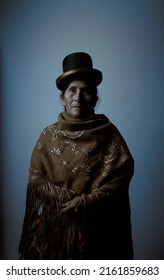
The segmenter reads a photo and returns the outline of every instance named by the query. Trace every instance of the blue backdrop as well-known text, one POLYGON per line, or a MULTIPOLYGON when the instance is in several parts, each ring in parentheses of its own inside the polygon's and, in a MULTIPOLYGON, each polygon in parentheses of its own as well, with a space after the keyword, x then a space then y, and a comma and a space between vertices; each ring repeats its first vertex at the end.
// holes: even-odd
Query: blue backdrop
POLYGON ((59 98, 59 92, 55 86, 55 80, 62 72, 61 62, 66 55, 75 51, 86 51, 93 57, 94 66, 102 71, 104 76, 103 82, 99 87, 100 102, 97 108, 97 112, 106 114, 122 133, 135 159, 135 174, 131 183, 130 191, 135 259, 164 259, 164 223, 163 219, 164 207, 164 167, 163 163, 164 153, 163 145, 164 139, 163 113, 164 109, 164 68, 164 32, 163 1, 157 0, 52 0, 7 0, 3 2, 1 18, 2 23, 1 36, 1 90, 1 135, 2 141, 1 174, 3 179, 0 191, 1 247, 1 259, 18 259, 18 254, 17 250, 20 237, 25 207, 25 200, 29 163, 32 150, 42 128, 55 121, 62 108, 59 98))

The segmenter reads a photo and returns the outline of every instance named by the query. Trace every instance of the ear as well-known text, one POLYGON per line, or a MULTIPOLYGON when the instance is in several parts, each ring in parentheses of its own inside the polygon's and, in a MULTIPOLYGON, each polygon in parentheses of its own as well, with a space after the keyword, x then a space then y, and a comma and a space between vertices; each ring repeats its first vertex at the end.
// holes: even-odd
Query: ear
POLYGON ((62 91, 60 96, 61 98, 62 105, 65 106, 65 102, 64 93, 62 91))

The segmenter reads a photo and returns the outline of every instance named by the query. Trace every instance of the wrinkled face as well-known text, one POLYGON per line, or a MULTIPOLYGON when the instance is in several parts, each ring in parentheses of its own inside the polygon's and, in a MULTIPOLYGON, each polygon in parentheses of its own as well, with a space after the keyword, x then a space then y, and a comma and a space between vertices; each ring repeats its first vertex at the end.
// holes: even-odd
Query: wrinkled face
POLYGON ((74 118, 81 118, 89 116, 93 114, 96 103, 98 98, 97 95, 92 89, 85 81, 81 80, 76 80, 72 82, 68 85, 68 86, 64 92, 61 97, 62 101, 63 104, 68 115, 74 118))

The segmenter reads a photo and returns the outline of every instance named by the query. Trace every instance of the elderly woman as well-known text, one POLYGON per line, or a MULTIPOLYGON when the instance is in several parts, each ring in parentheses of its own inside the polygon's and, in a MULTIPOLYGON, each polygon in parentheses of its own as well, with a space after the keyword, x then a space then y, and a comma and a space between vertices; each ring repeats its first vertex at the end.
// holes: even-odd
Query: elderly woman
POLYGON ((32 154, 29 172, 29 180, 27 189, 26 210, 19 249, 21 259, 61 259, 133 259, 129 196, 129 185, 134 169, 134 162, 131 154, 123 138, 116 127, 112 124, 104 114, 95 114, 94 109, 98 100, 97 87, 102 81, 102 72, 93 68, 91 56, 81 52, 67 55, 63 61, 63 74, 58 77, 56 81, 57 88, 61 91, 61 100, 65 110, 59 116, 57 122, 49 126, 43 130, 36 144, 32 154))

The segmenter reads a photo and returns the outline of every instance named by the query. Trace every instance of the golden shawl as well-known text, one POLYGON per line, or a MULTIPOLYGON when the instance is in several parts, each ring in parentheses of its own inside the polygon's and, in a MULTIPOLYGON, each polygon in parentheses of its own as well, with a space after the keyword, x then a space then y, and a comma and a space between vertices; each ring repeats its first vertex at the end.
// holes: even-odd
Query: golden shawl
POLYGON ((84 119, 73 119, 64 112, 59 115, 58 121, 43 130, 35 146, 31 159, 28 188, 27 193, 26 211, 19 250, 23 259, 84 259, 88 258, 93 259, 108 258, 132 258, 132 247, 130 217, 130 209, 128 195, 128 191, 129 183, 133 174, 133 159, 129 150, 123 138, 118 130, 108 119, 105 115, 93 115, 84 119), (66 214, 61 216, 60 211, 63 202, 66 202, 77 195, 81 196, 82 200, 79 206, 79 212, 66 214), (122 221, 118 228, 120 216, 126 228, 122 234, 127 252, 126 254, 123 248, 117 245, 120 241, 118 233, 116 240, 108 241, 116 236, 115 231, 111 231, 109 236, 106 224, 104 218, 110 219, 112 227, 118 231, 122 225, 122 221), (106 243, 106 248, 101 249, 104 238, 106 243), (105 232, 103 237, 101 235, 101 227, 104 227, 105 232), (97 249, 95 252, 93 241, 97 243, 97 249))

